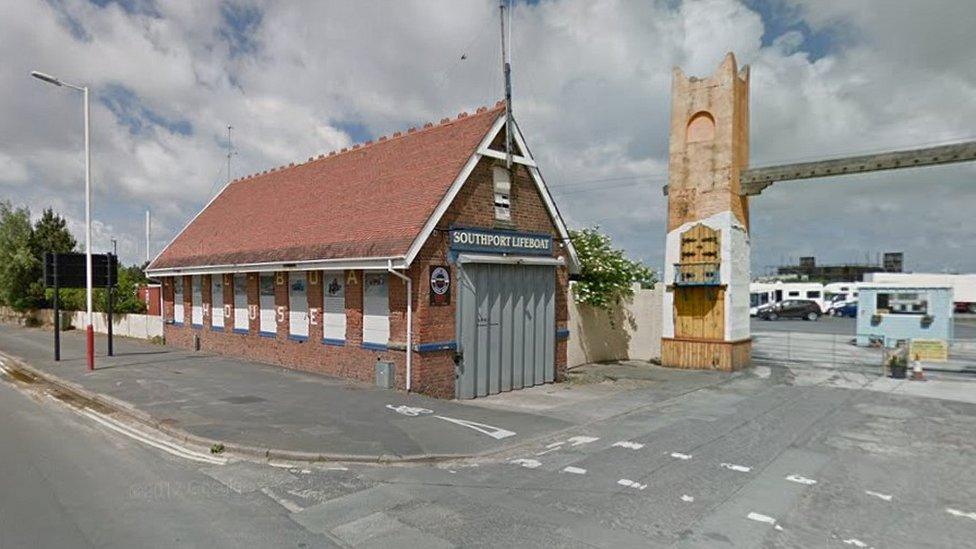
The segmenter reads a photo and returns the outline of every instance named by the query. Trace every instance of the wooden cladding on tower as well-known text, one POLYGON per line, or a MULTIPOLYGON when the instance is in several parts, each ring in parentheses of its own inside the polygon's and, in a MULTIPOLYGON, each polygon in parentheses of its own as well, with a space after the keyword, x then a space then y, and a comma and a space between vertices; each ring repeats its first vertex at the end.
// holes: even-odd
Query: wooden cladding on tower
POLYGON ((693 226, 681 234, 680 249, 680 262, 675 265, 675 285, 720 285, 720 231, 700 223, 693 226))

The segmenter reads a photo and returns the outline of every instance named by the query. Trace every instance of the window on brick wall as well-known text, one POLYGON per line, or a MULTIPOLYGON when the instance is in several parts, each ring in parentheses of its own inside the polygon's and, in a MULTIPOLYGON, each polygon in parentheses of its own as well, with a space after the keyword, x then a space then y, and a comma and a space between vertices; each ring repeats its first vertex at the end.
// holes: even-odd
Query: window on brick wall
POLYGON ((388 277, 387 272, 366 272, 364 276, 363 319, 363 344, 369 344, 387 346, 389 339, 389 312, 388 277))
POLYGON ((191 324, 195 327, 202 327, 203 323, 202 290, 201 285, 201 275, 195 275, 191 277, 191 324))
POLYGON ((211 277, 211 301, 210 305, 211 319, 211 329, 222 330, 224 325, 224 307, 223 284, 223 275, 214 273, 211 277))
POLYGON ((324 299, 322 320, 323 324, 323 342, 329 344, 341 344, 345 342, 346 332, 345 291, 344 271, 336 272, 323 272, 323 291, 324 299))
POLYGON ((247 288, 247 279, 245 274, 235 274, 233 277, 234 303, 234 331, 238 333, 247 333, 249 330, 249 318, 247 288))
POLYGON ((184 298, 183 277, 176 277, 173 279, 174 293, 174 324, 183 324, 184 320, 184 298))
POLYGON ((307 282, 305 272, 290 272, 288 276, 289 288, 289 334, 293 339, 306 340, 309 333, 308 322, 309 324, 307 293, 307 282))
POLYGON ((277 328, 275 309, 275 278, 274 273, 261 273, 259 279, 260 335, 269 336, 275 336, 277 328))
POLYGON ((511 221, 511 174, 506 168, 499 166, 494 166, 493 171, 494 211, 496 220, 508 222, 511 221))

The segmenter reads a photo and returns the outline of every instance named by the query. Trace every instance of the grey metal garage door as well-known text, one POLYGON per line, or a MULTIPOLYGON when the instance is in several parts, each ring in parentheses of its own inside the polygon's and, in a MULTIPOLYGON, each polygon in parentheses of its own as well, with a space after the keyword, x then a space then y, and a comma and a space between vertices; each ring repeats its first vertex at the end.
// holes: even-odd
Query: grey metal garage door
POLYGON ((459 351, 462 357, 456 391, 457 398, 468 399, 555 381, 555 272, 553 266, 538 266, 474 263, 463 263, 459 269, 458 315, 457 320, 459 351))

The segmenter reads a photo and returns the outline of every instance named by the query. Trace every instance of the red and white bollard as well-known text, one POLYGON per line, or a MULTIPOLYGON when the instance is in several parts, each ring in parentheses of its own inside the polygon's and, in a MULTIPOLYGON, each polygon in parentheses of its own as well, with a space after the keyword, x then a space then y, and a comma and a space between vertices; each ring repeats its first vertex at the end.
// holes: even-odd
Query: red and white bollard
POLYGON ((917 355, 912 364, 912 379, 915 380, 924 381, 924 375, 922 366, 917 355))

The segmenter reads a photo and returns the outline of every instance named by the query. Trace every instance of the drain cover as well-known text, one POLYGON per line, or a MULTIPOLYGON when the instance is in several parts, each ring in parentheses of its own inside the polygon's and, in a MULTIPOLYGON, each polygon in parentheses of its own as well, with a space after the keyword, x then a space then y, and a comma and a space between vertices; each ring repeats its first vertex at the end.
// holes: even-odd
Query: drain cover
POLYGON ((261 402, 265 401, 266 399, 257 396, 251 395, 244 396, 238 396, 226 397, 219 400, 233 404, 245 404, 261 402))

